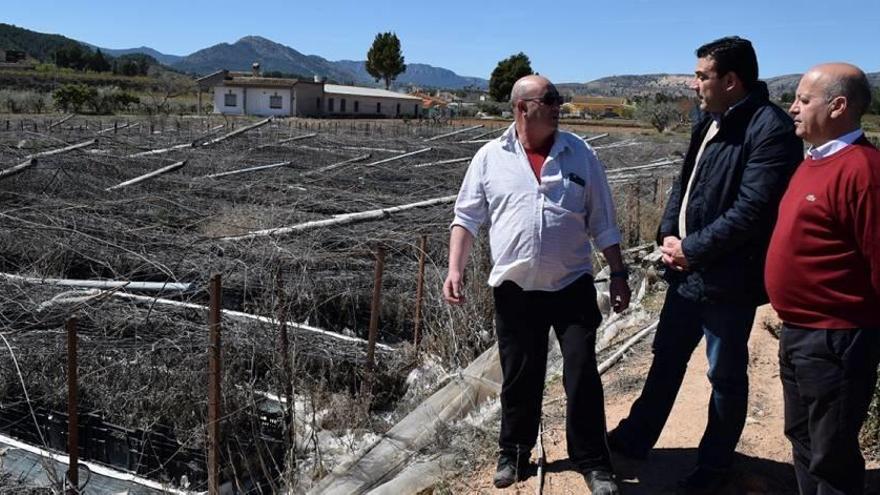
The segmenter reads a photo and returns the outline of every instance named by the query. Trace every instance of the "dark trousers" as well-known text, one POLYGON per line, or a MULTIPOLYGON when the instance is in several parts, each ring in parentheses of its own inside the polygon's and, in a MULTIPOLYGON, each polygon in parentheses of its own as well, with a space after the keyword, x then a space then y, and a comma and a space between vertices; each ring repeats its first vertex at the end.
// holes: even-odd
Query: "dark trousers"
POLYGON ((875 387, 880 349, 880 329, 821 330, 800 328, 784 325, 781 333, 779 355, 785 407, 785 434, 792 443, 795 471, 801 495, 862 494, 864 490, 865 467, 858 439, 875 387))
POLYGON ((709 366, 708 377, 712 387, 708 411, 708 422, 698 449, 698 466, 709 469, 726 470, 730 465, 745 422, 748 397, 748 340, 755 313, 755 307, 742 305, 697 303, 684 298, 672 286, 667 292, 653 344, 653 361, 640 396, 634 403, 627 418, 622 421, 614 433, 615 439, 627 443, 635 450, 647 452, 655 445, 668 418, 683 380, 689 359, 701 339, 705 336, 709 366))
POLYGON ((536 442, 540 419, 547 360, 549 329, 553 326, 563 355, 563 383, 567 399, 566 434, 569 458, 580 469, 611 469, 606 433, 603 390, 597 368, 595 352, 596 329, 601 320, 592 277, 586 275, 558 292, 525 291, 509 280, 494 289, 496 327, 503 378, 501 397, 502 416, 499 445, 502 455, 528 454, 536 442))

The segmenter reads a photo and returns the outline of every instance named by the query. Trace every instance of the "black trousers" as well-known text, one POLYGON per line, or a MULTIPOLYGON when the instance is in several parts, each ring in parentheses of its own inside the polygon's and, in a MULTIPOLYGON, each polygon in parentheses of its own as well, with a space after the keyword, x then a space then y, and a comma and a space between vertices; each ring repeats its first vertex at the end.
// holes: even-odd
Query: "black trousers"
POLYGON ((858 440, 858 434, 865 419, 874 390, 880 358, 880 329, 821 330, 800 328, 784 325, 781 333, 779 355, 785 407, 785 434, 792 443, 794 466, 801 495, 860 494, 864 492, 865 467, 858 440))
POLYGON ((559 291, 525 291, 509 280, 494 289, 497 334, 503 377, 501 396, 502 415, 499 446, 503 455, 527 454, 536 442, 540 419, 547 360, 549 329, 553 326, 563 355, 563 383, 567 399, 566 434, 569 458, 579 470, 598 469, 611 470, 610 456, 607 444, 603 390, 597 367, 595 352, 596 329, 601 321, 592 276, 586 275, 559 291))

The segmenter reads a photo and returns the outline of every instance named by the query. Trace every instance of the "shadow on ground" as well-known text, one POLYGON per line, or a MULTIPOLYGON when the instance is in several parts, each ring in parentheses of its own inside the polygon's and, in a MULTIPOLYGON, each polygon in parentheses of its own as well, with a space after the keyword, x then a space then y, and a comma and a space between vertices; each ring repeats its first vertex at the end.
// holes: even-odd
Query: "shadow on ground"
MULTIPOLYGON (((696 449, 654 449, 648 461, 639 461, 618 457, 614 457, 615 467, 620 483, 622 495, 659 495, 676 494, 677 481, 688 473, 696 463, 696 449)), ((730 483, 716 495, 798 495, 797 487, 793 468, 791 464, 739 454, 737 454, 730 483)), ((866 495, 880 495, 880 468, 867 471, 866 495)), ((549 474, 575 470, 574 466, 566 459, 549 462, 545 469, 549 474)))

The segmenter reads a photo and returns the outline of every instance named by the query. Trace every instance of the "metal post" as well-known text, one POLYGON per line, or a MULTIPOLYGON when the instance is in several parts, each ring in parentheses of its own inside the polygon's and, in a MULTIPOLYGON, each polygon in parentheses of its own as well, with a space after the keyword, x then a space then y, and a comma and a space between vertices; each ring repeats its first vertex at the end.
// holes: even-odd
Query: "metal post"
POLYGON ((368 341, 366 371, 367 371, 366 388, 366 392, 371 392, 372 385, 375 355, 375 349, 378 331, 379 314, 381 310, 381 289, 385 255, 385 248, 380 246, 375 250, 376 261, 374 277, 374 287, 372 297, 368 341))
POLYGON ((67 356, 68 376, 68 452, 69 460, 67 476, 68 488, 64 491, 68 495, 75 495, 79 493, 78 467, 78 414, 77 410, 78 396, 77 357, 77 317, 70 317, 66 322, 68 352, 67 356))
POLYGON ((420 340, 421 310, 423 296, 424 278, 426 255, 426 248, 427 236, 421 235, 419 243, 419 260, 417 281, 413 338, 413 344, 417 352, 420 340))
POLYGON ((220 339, 221 313, 221 302, 222 290, 220 274, 214 274, 210 280, 209 331, 210 335, 209 352, 208 418, 208 450, 207 454, 208 470, 208 495, 220 495, 219 449, 220 433, 219 425, 220 417, 220 380, 221 376, 220 357, 221 343, 220 339))

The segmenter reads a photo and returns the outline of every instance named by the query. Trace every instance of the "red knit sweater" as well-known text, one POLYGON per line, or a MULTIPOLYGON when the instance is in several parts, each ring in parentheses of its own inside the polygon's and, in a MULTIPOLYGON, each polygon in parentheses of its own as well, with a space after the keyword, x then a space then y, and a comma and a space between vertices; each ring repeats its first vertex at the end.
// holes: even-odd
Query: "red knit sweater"
POLYGON ((807 157, 796 171, 780 204, 778 220, 769 246, 765 271, 765 282, 771 303, 784 322, 801 327, 831 329, 860 328, 880 328, 880 152, 863 138, 829 157, 816 160, 807 157))

